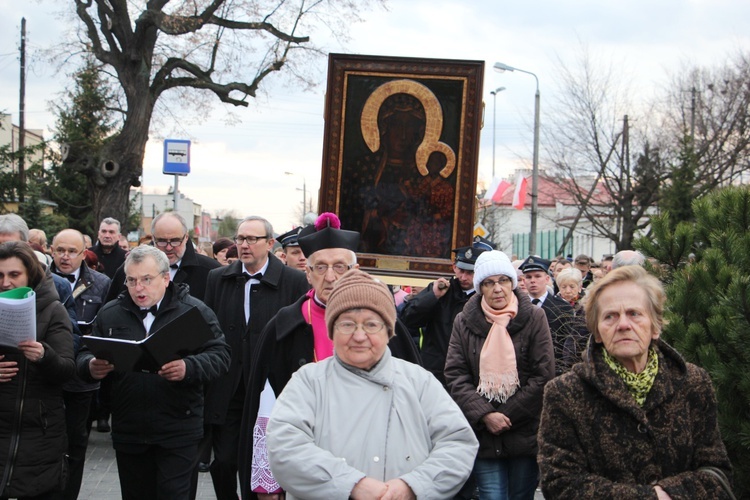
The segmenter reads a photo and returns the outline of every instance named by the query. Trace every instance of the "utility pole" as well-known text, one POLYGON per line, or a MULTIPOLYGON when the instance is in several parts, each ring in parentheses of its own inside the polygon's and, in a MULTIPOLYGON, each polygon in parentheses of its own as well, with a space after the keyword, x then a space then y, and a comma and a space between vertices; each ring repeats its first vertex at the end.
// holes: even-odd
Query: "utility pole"
POLYGON ((18 199, 19 203, 24 203, 25 179, 25 151, 25 77, 26 70, 25 55, 26 27, 26 20, 22 17, 21 24, 20 63, 20 84, 19 107, 19 115, 18 168, 19 178, 18 199))
POLYGON ((697 91, 694 85, 691 90, 691 133, 690 133, 693 144, 695 143, 695 131, 696 109, 696 95, 697 91))

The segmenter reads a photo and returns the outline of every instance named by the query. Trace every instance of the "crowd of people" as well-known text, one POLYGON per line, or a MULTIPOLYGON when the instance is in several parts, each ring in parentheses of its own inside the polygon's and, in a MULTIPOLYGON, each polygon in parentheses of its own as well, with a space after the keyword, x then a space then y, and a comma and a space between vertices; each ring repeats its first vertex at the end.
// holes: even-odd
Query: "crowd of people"
POLYGON ((0 451, 0 499, 76 499, 80 490, 90 430, 111 432, 123 499, 195 499, 199 472, 210 473, 217 500, 302 498, 405 499, 532 499, 539 487, 546 498, 730 498, 731 465, 719 433, 716 401, 708 373, 686 361, 660 337, 666 298, 661 283, 644 269, 644 256, 628 249, 595 263, 590 256, 512 259, 479 236, 468 246, 454 249, 453 277, 439 277, 422 288, 401 289, 359 269, 360 233, 343 228, 336 214, 324 213, 314 223, 276 236, 270 222, 256 215, 241 220, 233 237, 195 244, 181 215, 168 211, 152 219, 150 235, 131 248, 116 219, 102 219, 95 243, 75 229, 63 229, 47 244, 46 235, 14 214, 0 215, 0 292, 27 287, 35 292, 36 338, 0 348, 0 451), (208 333, 202 343, 152 370, 123 368, 88 345, 86 336, 141 342, 191 311, 208 333))

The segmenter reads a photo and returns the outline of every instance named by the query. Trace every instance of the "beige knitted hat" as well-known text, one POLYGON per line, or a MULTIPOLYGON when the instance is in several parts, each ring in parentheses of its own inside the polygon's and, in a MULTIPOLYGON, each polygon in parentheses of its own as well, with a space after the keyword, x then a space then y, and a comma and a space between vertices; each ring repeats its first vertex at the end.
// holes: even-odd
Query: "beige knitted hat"
POLYGON ((333 339, 334 321, 343 313, 352 309, 369 309, 379 314, 389 328, 389 338, 395 333, 396 309, 393 296, 389 288, 385 283, 358 269, 351 269, 337 281, 327 301, 325 317, 329 337, 333 339))

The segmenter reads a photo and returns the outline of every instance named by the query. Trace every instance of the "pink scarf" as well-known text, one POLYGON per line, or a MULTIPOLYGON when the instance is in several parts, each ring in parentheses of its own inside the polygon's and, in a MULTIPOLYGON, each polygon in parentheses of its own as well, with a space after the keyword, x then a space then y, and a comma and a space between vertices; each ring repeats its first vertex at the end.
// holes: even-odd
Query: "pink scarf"
POLYGON ((477 392, 491 402, 495 400, 504 404, 516 391, 520 385, 518 377, 514 346, 507 330, 507 326, 511 319, 515 317, 518 311, 518 302, 515 294, 511 293, 508 305, 502 310, 492 309, 482 296, 481 306, 487 321, 492 325, 480 353, 479 368, 480 375, 477 392))

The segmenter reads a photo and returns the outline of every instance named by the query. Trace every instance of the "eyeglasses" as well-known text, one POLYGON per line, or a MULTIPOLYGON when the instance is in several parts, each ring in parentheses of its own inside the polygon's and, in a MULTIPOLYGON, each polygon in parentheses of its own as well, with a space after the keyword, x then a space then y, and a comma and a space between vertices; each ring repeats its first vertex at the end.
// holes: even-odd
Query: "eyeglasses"
POLYGON ((350 321, 342 321, 334 324, 335 329, 345 335, 353 335, 359 327, 368 335, 373 335, 379 333, 385 327, 385 323, 376 321, 370 321, 360 324, 350 321))
POLYGON ((168 246, 176 247, 180 245, 185 239, 186 235, 183 235, 181 238, 165 239, 154 238, 154 242, 157 247, 161 247, 163 248, 168 246))
POLYGON ((342 275, 352 268, 354 265, 348 265, 341 263, 331 265, 321 264, 317 264, 312 266, 308 266, 314 273, 320 276, 325 275, 329 268, 333 269, 334 273, 338 275, 342 275))
POLYGON ((129 288, 135 287, 139 285, 146 287, 150 286, 155 279, 164 274, 164 272, 160 272, 156 277, 148 276, 148 275, 140 278, 126 277, 125 281, 125 285, 129 288))
POLYGON ((489 279, 482 281, 480 286, 484 288, 494 288, 498 284, 505 286, 512 282, 511 278, 502 277, 497 280, 493 280, 489 279))
POLYGON ((270 237, 266 235, 267 236, 249 236, 245 237, 241 236, 236 236, 233 241, 239 246, 240 246, 246 243, 249 245, 253 245, 257 243, 260 239, 267 239, 270 237))
POLYGON ((73 250, 59 248, 55 249, 54 249, 53 253, 58 256, 61 257, 67 255, 71 258, 75 258, 80 255, 83 251, 73 250))

